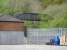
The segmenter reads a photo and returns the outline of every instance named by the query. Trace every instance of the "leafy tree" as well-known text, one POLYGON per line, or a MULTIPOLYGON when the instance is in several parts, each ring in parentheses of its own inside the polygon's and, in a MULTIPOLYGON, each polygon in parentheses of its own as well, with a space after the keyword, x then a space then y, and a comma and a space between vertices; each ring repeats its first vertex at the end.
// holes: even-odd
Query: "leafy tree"
POLYGON ((64 3, 65 0, 40 0, 38 1, 42 2, 43 8, 45 8, 49 5, 52 4, 52 5, 56 4, 60 4, 64 3))

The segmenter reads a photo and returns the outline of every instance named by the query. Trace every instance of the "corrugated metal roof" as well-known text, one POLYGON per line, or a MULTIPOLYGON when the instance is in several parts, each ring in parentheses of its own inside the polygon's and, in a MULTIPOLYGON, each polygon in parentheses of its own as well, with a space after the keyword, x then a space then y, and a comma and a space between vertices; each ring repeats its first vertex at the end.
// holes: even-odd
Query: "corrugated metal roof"
POLYGON ((0 21, 21 21, 21 20, 9 15, 2 15, 4 16, 0 16, 0 21))

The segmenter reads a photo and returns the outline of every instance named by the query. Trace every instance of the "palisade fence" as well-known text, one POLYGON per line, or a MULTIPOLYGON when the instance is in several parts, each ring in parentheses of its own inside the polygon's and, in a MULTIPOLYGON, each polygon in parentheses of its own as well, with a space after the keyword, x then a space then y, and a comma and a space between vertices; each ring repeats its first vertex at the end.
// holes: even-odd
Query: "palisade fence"
POLYGON ((47 28, 39 29, 31 28, 27 28, 27 34, 26 32, 27 36, 28 37, 24 37, 24 32, 20 31, 0 31, 0 45, 15 45, 19 44, 17 45, 21 44, 19 45, 26 44, 45 44, 50 41, 50 39, 54 37, 55 35, 59 35, 62 36, 62 35, 67 33, 67 28, 47 28))

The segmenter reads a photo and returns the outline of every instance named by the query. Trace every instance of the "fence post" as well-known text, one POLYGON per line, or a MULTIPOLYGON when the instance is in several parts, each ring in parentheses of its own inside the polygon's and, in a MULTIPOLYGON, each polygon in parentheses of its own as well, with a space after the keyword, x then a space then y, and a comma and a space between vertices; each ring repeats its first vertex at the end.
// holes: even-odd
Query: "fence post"
POLYGON ((28 27, 24 26, 24 37, 27 37, 27 28, 28 27))

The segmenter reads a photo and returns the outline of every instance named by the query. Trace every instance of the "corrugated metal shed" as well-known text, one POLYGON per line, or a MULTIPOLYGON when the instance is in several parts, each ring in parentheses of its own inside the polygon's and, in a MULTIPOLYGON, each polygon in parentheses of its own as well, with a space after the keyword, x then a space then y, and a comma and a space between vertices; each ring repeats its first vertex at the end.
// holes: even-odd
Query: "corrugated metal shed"
POLYGON ((41 19, 38 15, 40 14, 36 13, 21 13, 23 14, 19 14, 15 15, 17 19, 25 20, 34 21, 40 21, 41 19))

